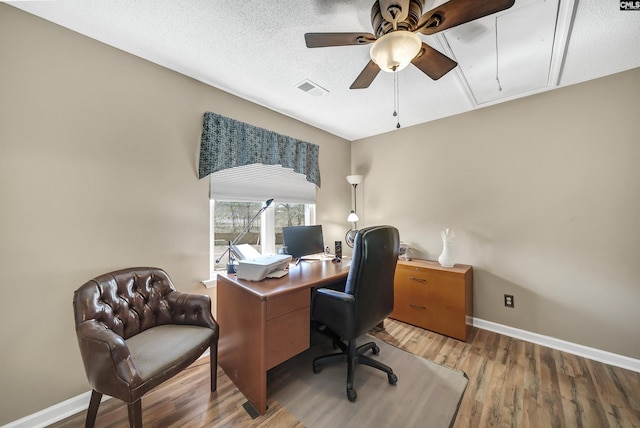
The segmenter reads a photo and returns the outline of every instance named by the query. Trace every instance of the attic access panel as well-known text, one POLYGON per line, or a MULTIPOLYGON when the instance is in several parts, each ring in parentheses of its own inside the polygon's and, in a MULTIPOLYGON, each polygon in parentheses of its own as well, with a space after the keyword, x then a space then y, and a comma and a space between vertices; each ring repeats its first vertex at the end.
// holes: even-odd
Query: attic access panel
POLYGON ((517 0, 516 4, 509 10, 453 28, 442 35, 460 66, 460 71, 477 105, 543 89, 549 85, 559 0, 517 0))

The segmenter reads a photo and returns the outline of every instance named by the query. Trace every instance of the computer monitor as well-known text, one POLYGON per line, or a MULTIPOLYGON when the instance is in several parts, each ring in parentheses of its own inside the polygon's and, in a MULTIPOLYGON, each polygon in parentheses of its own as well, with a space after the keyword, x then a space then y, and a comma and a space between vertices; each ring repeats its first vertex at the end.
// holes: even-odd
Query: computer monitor
POLYGON ((282 228, 284 245, 287 247, 287 253, 291 255, 294 258, 300 258, 307 255, 315 254, 324 252, 324 246, 322 229, 322 225, 312 225, 310 226, 288 226, 282 228))

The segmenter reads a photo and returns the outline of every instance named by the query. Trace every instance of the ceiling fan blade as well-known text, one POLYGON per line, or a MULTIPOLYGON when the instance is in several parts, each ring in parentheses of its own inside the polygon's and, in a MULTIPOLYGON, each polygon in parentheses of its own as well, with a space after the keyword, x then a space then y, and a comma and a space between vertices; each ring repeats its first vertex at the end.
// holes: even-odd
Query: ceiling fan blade
POLYGON ((374 35, 369 33, 364 33, 352 32, 350 33, 306 33, 305 36, 306 45, 308 48, 327 47, 336 46, 359 45, 373 43, 376 39, 374 35))
POLYGON ((457 62, 450 58, 423 42, 421 49, 417 56, 411 62, 433 80, 437 80, 457 66, 457 62))
POLYGON ((371 60, 369 62, 362 71, 350 87, 350 89, 361 89, 368 88, 378 74, 381 70, 380 67, 371 60))
POLYGON ((427 35, 433 34, 458 25, 510 8, 514 4, 515 0, 451 0, 431 10, 426 13, 421 17, 415 30, 414 31, 427 35))

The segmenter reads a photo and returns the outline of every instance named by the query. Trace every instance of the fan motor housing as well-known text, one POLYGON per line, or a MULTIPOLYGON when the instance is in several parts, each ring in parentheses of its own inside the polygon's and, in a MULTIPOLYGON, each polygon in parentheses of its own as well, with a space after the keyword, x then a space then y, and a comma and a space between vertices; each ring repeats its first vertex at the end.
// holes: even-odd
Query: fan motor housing
MULTIPOLYGON (((397 29, 400 30, 413 31, 417 26, 422 14, 423 4, 423 0, 410 0, 408 15, 405 20, 397 22, 397 29)), ((380 7, 379 2, 375 1, 372 7, 371 14, 371 22, 374 33, 377 39, 393 30, 393 24, 383 18, 380 7)))

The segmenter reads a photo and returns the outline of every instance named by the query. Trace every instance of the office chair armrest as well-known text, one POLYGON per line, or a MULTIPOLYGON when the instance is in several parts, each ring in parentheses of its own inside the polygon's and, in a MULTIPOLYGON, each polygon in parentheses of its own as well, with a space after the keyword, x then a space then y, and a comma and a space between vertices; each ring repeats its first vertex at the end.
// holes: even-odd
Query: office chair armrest
POLYGON ((312 319, 320 322, 325 325, 336 334, 343 338, 347 338, 351 333, 355 324, 355 297, 350 294, 334 290, 321 288, 317 290, 313 298, 312 309, 312 319))
POLYGON ((176 324, 180 324, 195 325, 210 328, 218 332, 218 325, 213 317, 211 309, 211 298, 207 295, 185 293, 177 291, 173 291, 166 296, 167 301, 171 307, 172 313, 172 322, 176 324))
POLYGON ((317 289, 314 298, 318 298, 323 299, 325 298, 337 300, 346 303, 352 304, 355 300, 354 296, 350 294, 341 291, 325 288, 317 289))
POLYGON ((108 328, 102 323, 95 320, 90 320, 79 325, 76 331, 78 341, 87 377, 92 388, 99 392, 114 396, 122 399, 126 398, 128 391, 143 383, 142 379, 131 358, 129 350, 123 338, 108 328))

